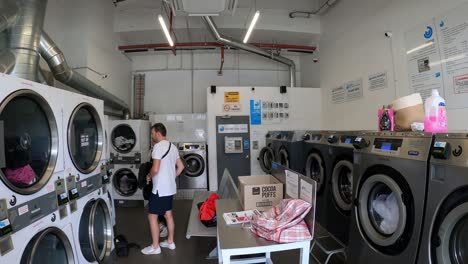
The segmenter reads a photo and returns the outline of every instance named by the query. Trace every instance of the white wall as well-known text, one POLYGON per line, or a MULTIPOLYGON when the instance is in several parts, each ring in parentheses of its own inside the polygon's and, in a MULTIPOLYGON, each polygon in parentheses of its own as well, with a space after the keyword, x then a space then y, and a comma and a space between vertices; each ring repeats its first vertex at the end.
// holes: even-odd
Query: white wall
MULTIPOLYGON (((172 53, 162 54, 153 54, 131 55, 133 72, 146 73, 145 102, 145 111, 161 114, 184 113, 195 113, 206 112, 206 88, 212 85, 223 86, 279 86, 284 85, 289 86, 289 69, 284 65, 259 56, 237 51, 230 52, 226 50, 224 67, 222 76, 218 76, 217 72, 220 65, 220 52, 197 51, 193 53, 187 52, 179 52, 176 57, 172 53)), ((286 56, 296 61, 296 74, 297 84, 301 86, 301 63, 298 55, 290 54, 286 56)))
MULTIPOLYGON (((120 53, 116 48, 118 41, 118 34, 114 33, 113 27, 114 19, 114 6, 111 1, 103 1, 83 0, 79 1, 67 0, 50 0, 47 7, 45 23, 44 29, 59 46, 64 53, 68 63, 72 68, 81 67, 89 67, 99 72, 108 74, 108 78, 103 79, 97 74, 85 69, 77 71, 105 89, 119 97, 123 100, 130 104, 131 82, 131 65, 130 60, 120 53)), ((42 61, 42 66, 47 69, 47 66, 42 61)))
POLYGON ((317 51, 312 54, 305 54, 301 56, 300 57, 301 80, 301 86, 306 87, 320 87, 320 62, 318 61, 319 57, 318 51, 317 51), (315 62, 314 59, 318 59, 315 62))
MULTIPOLYGON (((322 18, 322 34, 320 44, 320 60, 321 86, 324 90, 322 95, 325 115, 324 122, 324 129, 376 129, 377 125, 376 114, 378 108, 389 103, 395 98, 409 94, 409 89, 404 38, 404 33, 414 27, 448 10, 456 7, 466 1, 460 0, 396 0, 392 1, 380 0, 348 0, 341 1, 322 18), (330 90, 346 82, 360 77, 364 78, 364 98, 353 102, 338 104, 331 104, 330 90), (369 74, 387 70, 389 78, 389 89, 371 92, 368 87, 366 78, 369 74), (394 37, 390 40, 384 36, 385 31, 392 31, 394 37), (395 62, 395 74, 393 74, 392 57, 395 62)), ((466 119, 468 109, 448 110, 449 122, 449 128, 453 130, 468 129, 468 123, 466 119)))

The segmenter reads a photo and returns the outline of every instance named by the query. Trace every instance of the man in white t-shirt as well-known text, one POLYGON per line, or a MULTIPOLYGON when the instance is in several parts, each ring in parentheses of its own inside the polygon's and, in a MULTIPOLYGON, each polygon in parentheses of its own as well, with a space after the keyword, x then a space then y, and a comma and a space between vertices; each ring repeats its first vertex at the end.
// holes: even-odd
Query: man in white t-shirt
POLYGON ((155 143, 152 154, 153 164, 147 178, 148 183, 152 179, 153 186, 152 193, 148 205, 148 218, 150 226, 152 239, 152 245, 142 249, 142 253, 146 255, 161 254, 161 246, 173 250, 176 248, 174 241, 174 234, 175 226, 172 211, 172 207, 173 197, 176 193, 176 177, 180 175, 184 169, 183 163, 179 156, 178 150, 176 146, 166 140, 166 127, 161 123, 157 123, 151 127, 151 137, 155 143), (168 240, 159 243, 160 229, 159 231, 158 215, 163 215, 166 219, 168 231, 168 240))

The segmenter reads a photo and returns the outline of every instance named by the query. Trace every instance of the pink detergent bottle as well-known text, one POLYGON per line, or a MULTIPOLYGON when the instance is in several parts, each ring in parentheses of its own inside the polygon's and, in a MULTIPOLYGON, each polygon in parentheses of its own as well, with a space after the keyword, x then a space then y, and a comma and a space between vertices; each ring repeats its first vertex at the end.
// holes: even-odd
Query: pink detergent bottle
POLYGON ((425 127, 425 132, 439 133, 443 133, 448 131, 447 117, 445 101, 442 97, 441 98, 437 89, 433 89, 430 97, 426 99, 425 104, 425 119, 424 123, 425 127))

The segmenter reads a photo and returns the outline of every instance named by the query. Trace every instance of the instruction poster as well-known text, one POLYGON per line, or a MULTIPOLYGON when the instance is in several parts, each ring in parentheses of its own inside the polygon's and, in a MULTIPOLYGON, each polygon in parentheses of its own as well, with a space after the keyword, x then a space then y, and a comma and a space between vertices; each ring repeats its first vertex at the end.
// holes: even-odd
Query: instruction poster
POLYGON ((406 48, 406 55, 407 59, 410 90, 413 93, 420 93, 424 100, 426 98, 430 96, 432 89, 438 89, 443 95, 443 84, 440 52, 439 47, 439 43, 436 37, 436 27, 433 20, 417 26, 405 34, 406 48))
POLYGON ((372 74, 368 76, 369 88, 370 91, 373 91, 387 88, 388 86, 387 76, 387 72, 382 72, 378 73, 372 74))
POLYGON ((288 170, 285 170, 286 182, 286 193, 289 197, 297 199, 299 195, 298 194, 299 182, 299 178, 298 174, 288 170))
POLYGON ((332 89, 332 103, 336 104, 356 100, 363 97, 363 80, 364 79, 360 78, 355 80, 347 82, 347 83, 339 87, 332 89))
POLYGON ((432 89, 439 89, 440 94, 446 99, 447 104, 447 108, 468 108, 468 18, 466 15, 468 12, 468 3, 465 3, 439 16, 435 17, 426 23, 411 30, 405 35, 410 86, 412 92, 421 92, 423 99, 427 97, 432 89))
POLYGON ((262 113, 261 117, 263 121, 264 124, 280 123, 289 120, 290 114, 290 106, 289 101, 285 100, 283 101, 262 101, 261 107, 262 111, 262 113))
POLYGON ((261 125, 262 123, 262 101, 260 100, 255 100, 251 99, 250 102, 250 115, 251 125, 261 125))

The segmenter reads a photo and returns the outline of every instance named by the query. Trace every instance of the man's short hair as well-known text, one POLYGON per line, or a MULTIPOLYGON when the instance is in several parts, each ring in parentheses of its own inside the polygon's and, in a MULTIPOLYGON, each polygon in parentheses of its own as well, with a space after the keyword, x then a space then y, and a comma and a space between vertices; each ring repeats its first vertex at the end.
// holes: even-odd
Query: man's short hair
POLYGON ((164 136, 165 137, 167 133, 166 127, 161 123, 158 123, 154 124, 151 128, 155 130, 155 132, 160 132, 162 136, 164 136))

